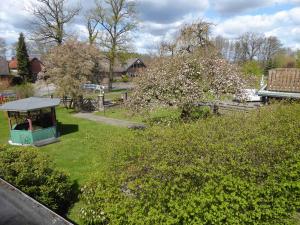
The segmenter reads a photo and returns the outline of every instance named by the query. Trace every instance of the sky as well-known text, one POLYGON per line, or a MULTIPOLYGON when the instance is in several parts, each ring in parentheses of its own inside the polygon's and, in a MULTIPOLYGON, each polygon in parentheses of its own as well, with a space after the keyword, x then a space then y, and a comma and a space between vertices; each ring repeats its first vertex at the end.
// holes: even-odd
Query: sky
MULTIPOLYGON (((300 49, 300 0, 137 0, 137 9, 139 21, 139 25, 134 37, 134 41, 132 45, 137 52, 144 53, 150 53, 155 51, 160 41, 172 38, 183 24, 189 23, 201 19, 214 23, 212 31, 213 36, 221 35, 228 38, 234 39, 246 32, 258 32, 270 36, 276 36, 281 40, 285 47, 289 47, 293 49, 300 49)), ((25 33, 25 36, 29 35, 30 26, 30 22, 32 18, 30 11, 31 4, 35 4, 35 0, 0 0, 0 37, 4 38, 7 44, 10 45, 17 41, 18 36, 20 32, 25 33)), ((87 31, 84 25, 82 16, 78 16, 67 28, 69 32, 76 35, 83 40, 87 38, 87 31)), ((82 12, 94 6, 94 0, 68 0, 70 4, 81 4, 82 12)))

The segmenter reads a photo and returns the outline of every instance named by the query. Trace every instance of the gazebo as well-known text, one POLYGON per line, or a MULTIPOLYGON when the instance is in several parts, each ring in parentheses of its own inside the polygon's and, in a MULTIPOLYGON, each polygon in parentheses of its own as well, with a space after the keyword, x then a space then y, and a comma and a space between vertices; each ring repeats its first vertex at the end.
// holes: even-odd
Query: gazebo
POLYGON ((60 99, 54 98, 47 98, 32 97, 23 99, 10 102, 0 106, 0 110, 7 112, 8 120, 9 121, 10 137, 9 143, 13 145, 29 145, 40 146, 52 143, 58 141, 57 125, 55 107, 60 104, 60 99))

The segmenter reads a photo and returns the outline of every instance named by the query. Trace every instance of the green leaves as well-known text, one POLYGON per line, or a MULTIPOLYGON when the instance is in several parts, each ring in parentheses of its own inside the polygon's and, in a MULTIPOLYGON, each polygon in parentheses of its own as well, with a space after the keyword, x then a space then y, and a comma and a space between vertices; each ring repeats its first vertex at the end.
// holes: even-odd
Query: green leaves
POLYGON ((70 181, 67 175, 52 169, 48 158, 43 155, 36 150, 31 148, 18 148, 6 146, 0 146, 0 177, 1 177, 14 185, 27 194, 56 211, 64 214, 76 196, 76 185, 70 181))

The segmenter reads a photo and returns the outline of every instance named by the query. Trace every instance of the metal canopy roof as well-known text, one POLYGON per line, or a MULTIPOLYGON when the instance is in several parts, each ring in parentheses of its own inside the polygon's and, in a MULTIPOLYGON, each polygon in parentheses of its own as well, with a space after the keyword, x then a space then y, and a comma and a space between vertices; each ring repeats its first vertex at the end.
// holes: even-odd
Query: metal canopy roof
POLYGON ((27 98, 10 102, 3 104, 5 105, 0 106, 0 110, 7 111, 19 111, 24 112, 39 109, 51 107, 54 107, 60 104, 60 99, 56 98, 47 98, 33 97, 29 97, 31 98, 27 98))
POLYGON ((268 85, 265 85, 257 92, 258 96, 264 97, 285 98, 289 98, 300 99, 300 93, 294 92, 288 92, 276 91, 272 91, 266 90, 267 86, 268 85))
POLYGON ((19 190, 15 187, 0 178, 0 224, 11 225, 29 224, 32 225, 73 225, 72 223, 66 220, 60 216, 43 205, 19 190))

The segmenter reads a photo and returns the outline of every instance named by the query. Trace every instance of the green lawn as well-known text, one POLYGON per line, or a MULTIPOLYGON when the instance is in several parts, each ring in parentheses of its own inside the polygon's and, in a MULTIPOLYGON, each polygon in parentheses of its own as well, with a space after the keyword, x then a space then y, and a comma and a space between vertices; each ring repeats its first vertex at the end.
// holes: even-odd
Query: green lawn
MULTIPOLYGON (((91 121, 75 118, 65 109, 59 108, 57 111, 57 120, 62 123, 60 142, 39 148, 43 152, 49 155, 54 162, 56 167, 70 175, 71 179, 77 181, 81 187, 94 173, 101 174, 118 164, 119 158, 118 150, 122 145, 122 141, 128 138, 133 133, 129 129, 116 127, 93 122, 91 121)), ((7 143, 9 135, 8 124, 3 113, 1 113, 0 120, 0 143, 3 144, 7 143)), ((70 212, 69 217, 76 222, 78 222, 78 214, 80 207, 80 203, 77 203, 70 212)))
POLYGON ((8 143, 9 131, 9 127, 7 119, 6 113, 0 112, 0 144, 6 144, 8 143))
POLYGON ((133 114, 127 109, 121 106, 115 106, 117 107, 112 107, 107 109, 103 112, 97 112, 94 114, 107 117, 131 121, 136 122, 142 122, 146 123, 149 119, 162 118, 166 118, 175 117, 179 118, 180 117, 180 113, 179 109, 175 108, 172 109, 168 108, 169 109, 164 108, 160 108, 153 111, 148 112, 142 115, 138 114, 133 114))

